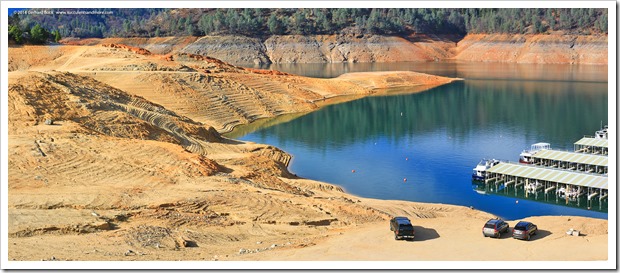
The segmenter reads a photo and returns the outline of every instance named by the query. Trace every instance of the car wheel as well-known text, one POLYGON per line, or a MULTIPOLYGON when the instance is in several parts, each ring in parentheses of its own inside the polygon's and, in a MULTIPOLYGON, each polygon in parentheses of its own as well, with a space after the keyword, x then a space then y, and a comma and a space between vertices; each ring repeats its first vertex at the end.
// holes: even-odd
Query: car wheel
POLYGON ((399 240, 397 235, 394 236, 395 240, 399 240))
POLYGON ((529 241, 531 237, 529 233, 526 238, 527 241, 529 241))

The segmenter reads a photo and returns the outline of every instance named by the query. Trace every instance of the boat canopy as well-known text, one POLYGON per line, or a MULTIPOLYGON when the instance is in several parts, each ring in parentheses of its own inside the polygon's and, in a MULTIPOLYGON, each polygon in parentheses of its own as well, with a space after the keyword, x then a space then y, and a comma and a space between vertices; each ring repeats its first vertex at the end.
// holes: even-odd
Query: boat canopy
POLYGON ((549 143, 539 142, 541 143, 536 143, 531 145, 531 147, 530 151, 548 150, 552 148, 551 147, 549 143))

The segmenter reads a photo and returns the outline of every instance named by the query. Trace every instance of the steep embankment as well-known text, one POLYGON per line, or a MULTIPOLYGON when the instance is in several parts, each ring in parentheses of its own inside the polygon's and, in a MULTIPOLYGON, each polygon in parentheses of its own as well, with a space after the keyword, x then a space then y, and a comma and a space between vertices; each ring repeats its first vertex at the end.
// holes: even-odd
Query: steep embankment
POLYGON ((62 46, 52 50, 45 47, 29 47, 11 48, 9 71, 23 71, 32 70, 45 72, 51 70, 66 71, 90 77, 119 89, 144 98, 200 123, 212 126, 220 132, 229 131, 237 125, 250 123, 262 118, 270 118, 285 114, 311 111, 317 107, 314 102, 337 96, 350 95, 366 95, 382 88, 423 85, 427 88, 453 81, 451 79, 412 72, 396 72, 354 75, 332 79, 315 79, 273 71, 249 69, 234 66, 208 56, 194 54, 178 53, 159 55, 139 47, 108 43, 102 43, 96 46, 62 46), (43 62, 35 61, 32 55, 48 61, 43 62))
POLYGON ((457 48, 457 53, 454 59, 464 61, 504 62, 527 63, 532 63, 581 64, 607 64, 608 60, 608 41, 607 36, 549 35, 507 35, 503 34, 487 35, 477 35, 468 35, 462 40, 458 42, 457 48))
POLYGON ((376 88, 406 84, 440 84, 453 80, 411 72, 351 76, 340 79, 313 79, 272 71, 239 68, 206 56, 181 53, 158 55, 142 48, 110 43, 97 46, 14 47, 10 49, 8 103, 9 202, 8 206, 10 257, 14 260, 143 260, 213 259, 220 255, 233 260, 260 244, 260 251, 268 251, 278 247, 304 247, 334 228, 338 230, 365 223, 387 221, 388 215, 361 203, 335 186, 297 178, 285 169, 292 156, 274 147, 222 138, 210 125, 223 127, 260 118, 317 108, 311 100, 346 94, 368 95, 376 88))
POLYGON ((296 177, 285 169, 292 156, 274 147, 222 138, 213 128, 221 129, 263 117, 302 112, 316 107, 313 101, 340 95, 363 96, 377 92, 376 88, 419 85, 421 89, 448 82, 452 79, 411 72, 352 73, 333 79, 314 79, 271 71, 240 68, 207 56, 170 52, 163 56, 138 47, 111 43, 108 39, 105 46, 10 47, 8 90, 8 243, 8 259, 12 261, 67 260, 145 260, 197 260, 298 259, 297 251, 315 245, 326 255, 303 254, 306 259, 344 259, 331 253, 358 253, 348 259, 404 259, 410 260, 506 258, 495 251, 499 242, 507 253, 529 253, 512 258, 521 260, 568 259, 603 260, 607 258, 607 221, 570 217, 552 217, 541 225, 541 236, 529 243, 479 240, 479 226, 492 215, 465 207, 365 199, 347 194, 339 187, 296 177), (416 224, 416 242, 426 255, 392 256, 395 242, 386 225, 390 215, 409 216, 416 224), (560 236, 569 227, 587 232, 587 237, 560 236), (343 239, 359 242, 353 249, 369 250, 358 252, 341 248, 343 239), (564 249, 566 253, 589 253, 578 256, 551 254, 553 249, 564 249), (461 256, 446 255, 473 246, 478 248, 461 256), (531 254, 530 248, 538 248, 550 245, 549 250, 531 254))
POLYGON ((146 49, 156 54, 185 53, 210 56, 226 62, 238 64, 289 63, 329 63, 352 62, 387 62, 410 61, 431 61, 449 58, 453 55, 451 51, 455 48, 458 38, 453 36, 417 35, 409 37, 403 37, 372 35, 314 35, 310 36, 292 35, 274 35, 263 40, 256 38, 226 35, 227 36, 214 36, 179 38, 175 37, 161 38, 108 38, 104 39, 66 40, 65 43, 76 45, 93 45, 107 43, 119 43, 146 49))
POLYGON ((147 49, 155 54, 164 54, 185 53, 210 56, 226 62, 238 64, 293 63, 388 62, 431 61, 453 59, 461 61, 490 62, 581 64, 607 64, 608 36, 565 35, 561 34, 519 35, 497 34, 471 34, 464 37, 428 35, 417 34, 406 37, 371 35, 349 35, 276 35, 263 39, 240 36, 173 37, 159 38, 117 38, 76 40, 66 41, 75 44, 119 43, 147 49))

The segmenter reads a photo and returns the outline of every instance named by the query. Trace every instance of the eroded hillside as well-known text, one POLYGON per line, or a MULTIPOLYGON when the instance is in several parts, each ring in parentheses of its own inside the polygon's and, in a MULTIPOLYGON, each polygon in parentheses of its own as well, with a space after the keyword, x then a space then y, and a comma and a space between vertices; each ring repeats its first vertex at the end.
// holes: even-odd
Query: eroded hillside
MULTIPOLYGON (((410 72, 370 73, 351 74, 334 79, 312 79, 279 72, 239 68, 208 56, 182 53, 160 55, 141 48, 119 44, 104 44, 92 46, 19 47, 10 49, 8 104, 9 223, 10 257, 19 260, 61 259, 66 260, 138 260, 177 259, 180 250, 191 259, 212 259, 218 255, 241 255, 239 248, 255 251, 302 247, 311 244, 328 232, 368 222, 385 221, 388 215, 345 193, 338 187, 297 177, 286 170, 291 156, 274 147, 223 138, 218 132, 261 118, 309 111, 318 107, 314 102, 345 95, 368 95, 380 88, 418 85, 421 89, 453 81, 451 79, 410 72), (258 241, 272 247, 256 247, 258 241)), ((416 213, 426 211, 438 218, 433 209, 417 208, 416 213)))
POLYGON ((482 62, 546 63, 567 64, 608 64, 608 39, 606 35, 566 35, 560 32, 547 34, 470 34, 463 37, 451 35, 436 35, 414 34, 404 37, 373 35, 354 35, 350 34, 334 35, 275 35, 262 39, 228 35, 222 36, 150 38, 122 38, 90 39, 66 42, 72 44, 81 44, 120 43, 143 48, 157 54, 167 54, 182 53, 206 55, 231 63, 240 64, 292 63, 393 62, 454 60, 482 62))

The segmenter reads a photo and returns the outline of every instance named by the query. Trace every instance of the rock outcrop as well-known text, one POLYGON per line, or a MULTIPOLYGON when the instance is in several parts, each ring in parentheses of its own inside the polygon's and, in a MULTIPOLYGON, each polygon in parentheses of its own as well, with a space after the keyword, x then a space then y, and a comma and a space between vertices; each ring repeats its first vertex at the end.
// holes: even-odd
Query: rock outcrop
POLYGON ((406 37, 374 35, 349 34, 335 35, 274 35, 263 39, 228 35, 222 36, 151 38, 125 38, 89 39, 79 42, 69 41, 73 44, 101 44, 120 43, 135 47, 143 48, 155 54, 167 54, 184 53, 208 56, 233 64, 252 64, 259 65, 271 63, 343 63, 434 61, 454 59, 460 61, 570 64, 607 64, 608 37, 599 35, 567 35, 559 34, 470 34, 464 37, 449 35, 433 35, 417 34, 406 37))
POLYGON ((453 58, 462 61, 506 62, 523 63, 556 64, 608 64, 608 36, 549 35, 517 35, 497 34, 493 35, 479 34, 468 35, 462 40, 458 42, 457 49, 458 54, 453 58))

